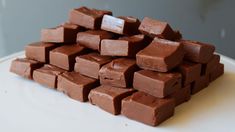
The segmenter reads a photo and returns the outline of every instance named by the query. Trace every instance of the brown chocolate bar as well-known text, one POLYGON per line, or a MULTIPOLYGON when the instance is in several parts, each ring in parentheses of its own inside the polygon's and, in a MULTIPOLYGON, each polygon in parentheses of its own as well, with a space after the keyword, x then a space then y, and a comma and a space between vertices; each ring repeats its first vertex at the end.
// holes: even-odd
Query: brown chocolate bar
POLYGON ((166 72, 174 68, 180 64, 183 59, 184 55, 183 45, 180 44, 182 43, 156 38, 155 38, 150 45, 149 45, 145 48, 139 52, 137 53, 136 57, 137 65, 143 69, 157 71, 162 72, 166 72))
POLYGON ((128 89, 118 88, 110 86, 106 86, 102 85, 94 89, 92 89, 89 95, 89 100, 91 103, 91 104, 99 106, 102 109, 114 115, 116 115, 120 114, 121 110, 121 103, 122 99, 132 94, 136 90, 130 89, 128 89))
POLYGON ((88 48, 99 51, 100 49, 100 45, 102 40, 105 39, 110 39, 114 37, 114 34, 111 33, 106 31, 98 30, 89 30, 85 32, 81 32, 77 34, 77 42, 81 45, 88 48))
POLYGON ((140 22, 137 18, 131 17, 125 17, 123 16, 119 17, 115 17, 108 15, 104 15, 101 26, 101 29, 115 33, 123 35, 132 35, 139 34, 138 28, 140 24, 140 22))
POLYGON ((84 102, 88 100, 88 95, 91 89, 97 87, 99 84, 98 80, 92 78, 86 77, 76 72, 66 72, 58 76, 58 86, 57 90, 62 92, 69 96, 71 98, 79 101, 84 102))
POLYGON ((43 66, 43 63, 37 61, 24 58, 18 58, 14 60, 13 60, 11 64, 10 71, 11 72, 23 77, 29 79, 33 79, 33 71, 43 66))
POLYGON ((40 42, 36 42, 31 44, 30 44, 25 47, 25 56, 29 59, 35 60, 41 62, 45 63, 49 63, 49 52, 53 49, 59 46, 57 44, 49 43, 40 42))
POLYGON ((76 39, 77 33, 82 29, 77 25, 67 23, 64 24, 54 28, 42 29, 41 32, 41 41, 44 42, 63 43, 75 43, 76 41, 76 39))
POLYGON ((209 86, 210 79, 209 75, 204 75, 202 76, 192 83, 191 90, 191 94, 195 94, 202 90, 208 86, 209 86))
POLYGON ((209 78, 210 82, 217 80, 216 79, 224 74, 224 64, 218 63, 220 64, 215 65, 216 68, 214 70, 209 73, 209 78))
POLYGON ((190 61, 201 63, 207 63, 212 57, 215 50, 215 47, 212 45, 199 42, 196 41, 184 40, 179 41, 182 43, 184 48, 185 54, 185 59, 189 60, 190 61))
POLYGON ((134 72, 138 70, 138 68, 135 62, 136 61, 132 59, 122 58, 118 58, 107 64, 102 67, 99 72, 100 79, 100 83, 104 85, 108 85, 116 87, 124 87, 122 88, 130 87, 132 84, 133 80, 134 72))
POLYGON ((141 92, 137 92, 126 98, 122 101, 122 108, 121 113, 125 116, 131 119, 144 123, 148 125, 155 126, 166 120, 172 116, 173 116, 174 112, 175 102, 174 104, 174 99, 169 98, 161 99, 155 97, 145 93, 141 92))
POLYGON ((70 71, 74 69, 75 60, 76 56, 81 55, 87 52, 87 51, 84 47, 77 44, 73 44, 71 45, 66 45, 56 48, 51 51, 50 52, 50 64, 54 65, 63 69, 70 71))
POLYGON ((139 29, 141 32, 142 33, 149 36, 153 38, 156 37, 164 39, 173 40, 178 39, 178 35, 180 34, 174 32, 170 26, 167 22, 164 22, 157 20, 147 17, 145 17, 141 23, 141 26, 140 24, 139 29))
POLYGON ((173 98, 175 102, 175 106, 177 106, 189 100, 190 100, 191 96, 191 85, 188 85, 182 88, 177 90, 169 96, 167 97, 169 98, 173 98))
POLYGON ((220 56, 215 54, 216 55, 213 55, 211 59, 210 59, 208 63, 204 64, 202 64, 202 66, 201 75, 205 75, 209 74, 216 69, 216 67, 220 62, 220 56))
POLYGON ((176 90, 181 89, 181 83, 182 78, 180 73, 163 73, 146 70, 140 70, 142 71, 135 72, 134 76, 133 87, 138 90, 159 98, 163 98, 171 94, 176 91, 176 90))
POLYGON ((76 61, 74 69, 75 71, 81 73, 83 75, 97 79, 99 79, 99 71, 103 65, 104 65, 112 61, 112 57, 104 56, 99 55, 101 54, 95 53, 91 53, 89 54, 78 56, 76 57, 76 61))
POLYGON ((178 71, 182 73, 183 81, 183 86, 189 85, 191 83, 199 78, 200 78, 201 72, 201 64, 197 63, 195 63, 187 61, 183 61, 178 67, 178 69, 177 67, 178 71))
POLYGON ((53 89, 57 88, 57 77, 64 72, 66 71, 62 69, 51 65, 47 65, 47 64, 42 67, 38 69, 34 70, 33 75, 33 79, 40 84, 41 84, 50 88, 54 88, 53 89))
POLYGON ((115 56, 134 57, 136 56, 137 52, 138 52, 147 46, 149 43, 145 36, 143 35, 133 35, 135 36, 126 37, 122 37, 117 40, 107 39, 102 40, 101 45, 101 49, 100 51, 101 55, 115 56))
POLYGON ((105 14, 112 15, 112 12, 110 11, 104 10, 90 9, 86 7, 79 7, 81 8, 74 9, 70 11, 69 16, 69 22, 74 23, 72 24, 76 24, 89 29, 100 29, 101 24, 102 20, 102 19, 105 14))

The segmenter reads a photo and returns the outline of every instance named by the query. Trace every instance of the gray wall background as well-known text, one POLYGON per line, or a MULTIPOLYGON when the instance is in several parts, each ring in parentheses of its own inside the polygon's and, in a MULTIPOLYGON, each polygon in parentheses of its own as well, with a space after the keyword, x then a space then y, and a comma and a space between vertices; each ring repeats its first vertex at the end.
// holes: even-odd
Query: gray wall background
POLYGON ((40 37, 40 32, 41 28, 49 27, 53 27, 67 20, 67 15, 69 10, 76 7, 85 6, 96 8, 112 10, 115 16, 123 15, 139 17, 141 19, 145 16, 151 17, 169 22, 174 29, 179 29, 183 34, 185 39, 189 39, 201 41, 214 44, 217 48, 217 52, 221 53, 227 56, 235 58, 235 14, 234 16, 235 8, 234 9, 235 1, 231 0, 49 0, 0 0, 0 57, 22 50, 23 50, 25 45, 31 42, 38 41, 40 37))

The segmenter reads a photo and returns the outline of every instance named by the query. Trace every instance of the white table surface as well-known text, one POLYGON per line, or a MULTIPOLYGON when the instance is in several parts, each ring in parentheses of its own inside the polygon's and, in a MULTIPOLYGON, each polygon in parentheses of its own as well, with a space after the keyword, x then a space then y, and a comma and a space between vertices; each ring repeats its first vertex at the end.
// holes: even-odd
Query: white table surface
POLYGON ((229 58, 222 56, 221 60, 225 65, 225 74, 214 82, 210 84, 210 86, 199 93, 193 96, 189 102, 183 104, 176 108, 175 115, 157 127, 148 126, 126 118, 123 116, 114 116, 101 110, 101 109, 88 103, 81 103, 68 98, 68 97, 56 91, 44 87, 34 82, 22 78, 9 72, 10 62, 17 57, 22 57, 23 52, 22 52, 0 59, 0 132, 85 132, 94 132, 98 131, 107 132, 125 132, 129 131, 138 132, 156 132, 160 131, 165 132, 173 131, 184 132, 193 132, 191 131, 200 132, 204 131, 223 132, 235 132, 235 61, 229 58))

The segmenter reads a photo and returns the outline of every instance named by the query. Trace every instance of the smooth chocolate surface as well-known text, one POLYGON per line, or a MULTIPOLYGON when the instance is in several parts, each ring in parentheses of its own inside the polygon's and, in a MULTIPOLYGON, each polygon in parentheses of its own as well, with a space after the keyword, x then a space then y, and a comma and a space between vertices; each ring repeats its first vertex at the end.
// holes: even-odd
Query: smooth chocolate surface
POLYGON ((149 45, 145 48, 139 52, 137 53, 136 58, 137 64, 140 68, 148 70, 150 70, 162 72, 166 72, 174 68, 180 64, 183 59, 184 56, 183 45, 180 44, 182 43, 156 38, 155 38, 150 45, 149 45))
POLYGON ((40 42, 36 42, 31 44, 30 44, 25 47, 25 54, 26 58, 34 60, 45 63, 49 63, 49 52, 53 49, 59 46, 57 44, 49 43, 40 42))
POLYGON ((163 98, 171 94, 179 89, 181 89, 181 82, 182 78, 180 73, 163 73, 146 70, 143 70, 135 72, 134 76, 133 87, 138 90, 159 98, 163 98))
POLYGON ((73 44, 71 45, 66 45, 56 48, 51 51, 50 52, 50 64, 54 65, 63 69, 70 71, 74 69, 75 59, 76 56, 81 55, 87 52, 87 51, 84 47, 77 44, 73 44))
POLYGON ((190 101, 191 95, 191 85, 188 85, 184 87, 180 89, 179 89, 173 93, 169 96, 167 97, 169 98, 173 98, 175 102, 175 106, 178 106, 183 103, 188 101, 189 99, 190 101))
POLYGON ((168 98, 164 99, 160 99, 145 93, 141 92, 137 92, 122 100, 122 108, 121 113, 125 116, 131 119, 147 124, 153 126, 159 125, 162 122, 173 116, 174 112, 175 102, 174 104, 174 99, 168 98))
POLYGON ((218 78, 224 74, 224 64, 220 63, 214 66, 217 67, 212 71, 209 73, 210 81, 210 82, 214 81, 218 78))
POLYGON ((182 43, 184 48, 185 54, 185 59, 189 60, 190 61, 201 63, 207 63, 211 58, 212 57, 215 50, 215 47, 212 45, 199 42, 196 41, 184 40, 179 41, 182 43))
POLYGON ((149 39, 148 41, 144 35, 133 35, 135 36, 126 37, 122 37, 117 40, 107 39, 102 40, 101 45, 101 49, 100 51, 101 55, 115 56, 134 57, 136 56, 137 52, 138 52, 144 48, 149 44, 149 39))
POLYGON ((33 71, 36 69, 41 68, 39 67, 43 66, 43 63, 37 61, 24 58, 18 58, 14 60, 13 60, 11 64, 10 71, 11 72, 23 77, 29 79, 34 79, 32 78, 33 74, 33 71))
POLYGON ((41 32, 41 41, 44 42, 61 43, 74 43, 76 42, 76 38, 77 34, 80 30, 81 28, 77 25, 66 23, 64 24, 54 28, 42 29, 41 32))
POLYGON ((33 78, 37 83, 41 84, 50 88, 55 88, 53 89, 57 88, 57 81, 58 75, 59 75, 66 71, 62 69, 51 65, 45 64, 44 66, 38 69, 34 70, 33 74, 33 78))
POLYGON ((90 100, 91 104, 96 105, 102 109, 114 115, 116 115, 120 114, 121 110, 121 103, 122 99, 132 94, 136 90, 132 89, 126 89, 109 86, 105 86, 103 85, 94 89, 93 88, 89 94, 89 102, 90 100))
POLYGON ((102 19, 105 14, 112 15, 112 13, 111 11, 103 10, 92 9, 85 7, 79 7, 81 8, 77 8, 70 11, 69 16, 69 20, 71 23, 79 25, 89 29, 100 29, 102 19))
POLYGON ((192 83, 191 90, 191 94, 195 94, 207 87, 209 86, 210 79, 209 75, 204 75, 202 76, 192 83))
POLYGON ((101 29, 115 33, 123 35, 132 35, 139 34, 138 28, 140 24, 140 22, 137 18, 131 17, 125 17, 123 16, 119 17, 115 17, 108 15, 104 15, 101 26, 101 29))
POLYGON ((140 27, 139 25, 139 29, 141 32, 142 33, 149 36, 153 38, 156 37, 157 37, 170 40, 174 40, 175 38, 175 33, 167 22, 164 22, 157 20, 147 17, 145 17, 142 21, 140 27))
POLYGON ((84 102, 88 100, 88 95, 91 89, 97 87, 99 84, 98 80, 84 76, 79 73, 75 72, 66 72, 60 75, 59 74, 58 81, 58 86, 57 90, 62 92, 69 96, 71 98, 79 101, 84 102))
POLYGON ((107 64, 102 67, 99 72, 100 79, 100 83, 104 85, 108 85, 116 87, 124 87, 122 88, 130 87, 132 84, 133 80, 134 72, 138 70, 138 68, 135 62, 136 61, 132 59, 122 58, 118 58, 107 64))
POLYGON ((83 75, 97 79, 99 79, 99 71, 103 65, 104 65, 112 61, 112 57, 106 56, 102 56, 98 53, 92 53, 84 55, 83 55, 76 57, 76 61, 74 69, 77 73, 78 72, 83 75))
POLYGON ((212 58, 207 62, 209 63, 202 64, 202 66, 201 75, 205 75, 209 74, 216 69, 216 67, 220 62, 220 56, 216 54, 212 56, 212 58))
POLYGON ((114 37, 114 34, 111 33, 106 31, 98 30, 89 30, 85 32, 81 32, 77 34, 77 42, 81 45, 88 48, 99 51, 100 49, 100 45, 102 40, 105 39, 110 39, 114 37))
POLYGON ((187 61, 183 61, 178 67, 177 70, 182 73, 183 81, 183 86, 189 85, 191 83, 199 78, 200 78, 201 72, 201 64, 197 63, 195 63, 187 61))

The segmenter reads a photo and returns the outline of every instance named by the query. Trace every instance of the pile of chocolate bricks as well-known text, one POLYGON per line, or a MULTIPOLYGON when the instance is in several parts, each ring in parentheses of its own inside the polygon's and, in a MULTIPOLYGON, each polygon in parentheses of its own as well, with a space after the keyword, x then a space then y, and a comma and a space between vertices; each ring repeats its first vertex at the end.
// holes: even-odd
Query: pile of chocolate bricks
POLYGON ((213 81, 219 77, 224 73, 224 65, 220 63, 220 56, 214 53, 216 48, 212 45, 183 39, 181 33, 172 29, 168 23, 150 18, 146 17, 141 21, 134 17, 124 16, 116 17, 112 16, 112 11, 93 9, 85 7, 70 10, 68 21, 54 28, 42 29, 41 34, 41 41, 27 45, 25 49, 25 54, 26 58, 19 58, 13 61, 11 65, 10 71, 45 86, 62 92, 75 100, 83 102, 87 101, 114 115, 122 114, 130 119, 135 120, 153 126, 157 125, 169 118, 173 116, 175 107, 189 100, 191 95, 196 93, 205 88, 213 81))

